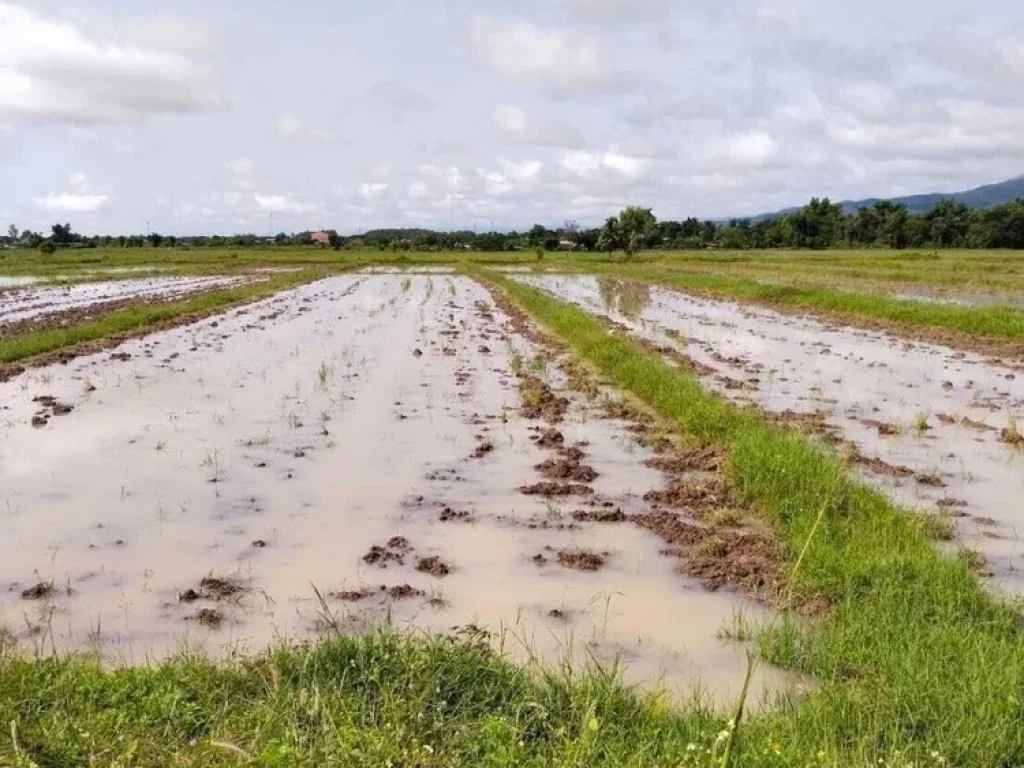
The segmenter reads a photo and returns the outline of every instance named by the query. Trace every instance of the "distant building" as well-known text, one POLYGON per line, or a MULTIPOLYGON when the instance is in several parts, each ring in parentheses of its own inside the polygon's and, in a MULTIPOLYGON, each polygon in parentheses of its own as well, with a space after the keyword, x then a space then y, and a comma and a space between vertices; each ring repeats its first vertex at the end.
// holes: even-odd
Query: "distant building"
POLYGON ((315 232, 312 232, 310 236, 312 242, 319 245, 326 246, 324 247, 330 246, 330 235, 324 231, 319 231, 315 232))

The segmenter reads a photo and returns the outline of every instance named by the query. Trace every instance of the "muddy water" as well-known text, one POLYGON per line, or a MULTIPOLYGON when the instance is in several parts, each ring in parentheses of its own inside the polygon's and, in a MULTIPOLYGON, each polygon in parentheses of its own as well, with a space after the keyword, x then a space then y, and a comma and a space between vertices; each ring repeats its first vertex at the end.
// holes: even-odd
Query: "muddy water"
POLYGON ((0 275, 0 291, 5 289, 21 287, 39 282, 41 278, 29 276, 4 276, 0 275))
POLYGON ((882 333, 827 326, 814 320, 728 302, 697 299, 678 292, 602 278, 582 277, 528 277, 520 279, 548 290, 588 310, 625 324, 640 336, 673 346, 716 372, 705 378, 710 387, 737 401, 753 401, 770 411, 820 412, 867 456, 913 471, 901 479, 865 471, 864 476, 903 503, 917 507, 953 511, 964 540, 987 555, 997 584, 1011 592, 1024 594, 1024 546, 1019 539, 1024 530, 1024 451, 1000 441, 1000 433, 1017 414, 1024 425, 1024 373, 948 348, 902 340, 882 333))
POLYGON ((1024 297, 1001 295, 971 294, 961 294, 939 295, 930 293, 906 291, 892 294, 892 298, 902 300, 955 305, 969 307, 1003 306, 1015 309, 1024 309, 1024 297))
POLYGON ((166 299, 181 297, 195 292, 235 286, 252 279, 245 276, 215 276, 211 277, 158 277, 143 279, 83 283, 59 287, 47 287, 14 289, 0 293, 0 324, 8 323, 89 306, 99 303, 137 298, 158 297, 166 299))
MULTIPOLYGON (((390 619, 401 627, 444 632, 471 624, 493 632, 516 659, 625 659, 628 679, 688 690, 699 680, 721 701, 739 688, 744 670, 744 650, 715 636, 738 609, 758 613, 733 595, 709 592, 675 572, 659 538, 630 524, 574 523, 569 514, 585 502, 581 498, 538 499, 516 489, 541 479, 534 466, 551 455, 530 442, 537 423, 519 417, 517 379, 509 372, 513 354, 530 360, 530 344, 505 330, 503 315, 481 316, 476 303, 490 301, 486 291, 465 277, 377 275, 327 279, 196 325, 126 343, 116 351, 23 375, 0 387, 0 621, 26 648, 79 648, 97 645, 108 658, 136 663, 190 643, 211 651, 256 650, 280 638, 304 638, 332 624, 353 631, 390 619), (605 568, 585 573, 560 566, 556 551, 571 547, 607 554, 605 568), (245 591, 219 599, 201 580, 210 575, 234 579, 245 591), (422 558, 437 557, 452 570, 441 579, 415 569, 422 558), (39 583, 53 582, 53 593, 33 601, 21 593, 39 583), (35 399, 43 394, 74 408, 62 416, 35 399), (402 600, 379 591, 406 585, 423 594, 402 600), (340 592, 372 592, 357 602, 341 600, 340 592), (215 628, 199 622, 216 611, 221 623, 215 628), (383 563, 363 560, 376 544, 383 563), (485 440, 494 450, 473 458, 485 440), (179 599, 191 588, 199 600, 179 599), (43 411, 45 426, 30 423, 43 411)), ((599 473, 593 490, 627 511, 643 509, 642 494, 663 483, 621 422, 597 419, 590 404, 577 396, 560 428, 569 443, 585 439, 587 460, 599 473)), ((757 686, 783 685, 779 674, 763 670, 757 686)))

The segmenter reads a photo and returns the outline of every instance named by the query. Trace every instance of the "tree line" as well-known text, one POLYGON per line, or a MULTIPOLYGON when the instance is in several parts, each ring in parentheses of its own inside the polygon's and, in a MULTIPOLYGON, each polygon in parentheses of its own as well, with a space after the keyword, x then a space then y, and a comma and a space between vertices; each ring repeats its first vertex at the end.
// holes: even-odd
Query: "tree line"
MULTIPOLYGON (((946 198, 924 213, 911 215, 905 205, 882 201, 849 214, 827 198, 815 198, 799 210, 756 220, 734 219, 727 222, 696 219, 657 221, 651 210, 632 205, 596 228, 581 228, 575 221, 567 221, 557 229, 538 224, 525 231, 479 233, 465 230, 448 232, 423 229, 382 229, 344 237, 328 229, 328 246, 339 250, 432 251, 534 251, 539 255, 556 250, 636 253, 644 249, 813 249, 879 247, 899 249, 922 248, 1024 249, 1024 199, 985 209, 972 209, 946 198)), ((270 237, 253 235, 178 237, 157 234, 84 237, 74 232, 69 224, 54 224, 49 235, 10 227, 6 237, 0 236, 0 245, 43 249, 107 247, 178 247, 199 248, 316 245, 312 232, 282 233, 270 237)))

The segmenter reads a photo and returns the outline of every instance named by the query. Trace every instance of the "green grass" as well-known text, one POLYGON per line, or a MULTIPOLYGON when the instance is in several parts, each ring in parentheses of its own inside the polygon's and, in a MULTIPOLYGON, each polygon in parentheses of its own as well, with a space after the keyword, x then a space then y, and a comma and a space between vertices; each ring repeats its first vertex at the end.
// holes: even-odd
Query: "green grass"
POLYGON ((14 363, 42 354, 124 334, 138 333, 167 321, 185 316, 198 318, 244 302, 252 301, 312 279, 320 273, 306 271, 299 273, 291 273, 262 282, 209 292, 180 301, 132 307, 107 313, 93 320, 59 329, 33 331, 6 339, 0 339, 0 364, 14 363))
MULTIPOLYGON (((953 765, 1004 766, 1024 764, 1024 637, 1018 606, 1002 604, 979 588, 963 557, 941 557, 913 517, 895 506, 882 494, 850 478, 836 456, 799 435, 769 425, 753 410, 741 410, 702 388, 695 378, 669 366, 627 339, 611 335, 602 321, 541 291, 500 277, 490 278, 619 387, 636 395, 692 436, 728 450, 730 477, 743 496, 773 522, 791 552, 800 552, 823 508, 823 523, 805 557, 794 586, 800 596, 825 596, 833 607, 816 622, 786 622, 761 634, 761 647, 769 660, 815 677, 819 688, 796 708, 748 721, 750 736, 756 744, 770 739, 782 744, 787 764, 806 765, 822 750, 831 764, 848 765, 891 761, 897 755, 926 764, 933 749, 953 765)), ((739 764, 755 764, 755 756, 745 755, 739 764)))
POLYGON ((626 266, 607 268, 618 275, 720 298, 767 304, 778 307, 839 314, 843 319, 855 324, 869 320, 895 324, 900 331, 940 329, 955 335, 967 344, 981 341, 1008 342, 1024 342, 1024 310, 1008 306, 992 305, 972 307, 922 301, 896 299, 882 294, 833 290, 828 288, 773 284, 752 279, 713 274, 682 273, 640 266, 626 266))
POLYGON ((560 671, 537 675, 503 661, 481 638, 416 639, 385 632, 359 638, 332 638, 313 646, 274 650, 257 659, 218 664, 185 656, 155 668, 128 668, 106 673, 93 661, 80 657, 68 660, 9 660, 0 665, 0 719, 7 734, 0 733, 0 764, 16 766, 132 765, 261 766, 539 766, 705 765, 723 724, 706 710, 694 709, 682 715, 625 691, 610 672, 571 677, 560 671))

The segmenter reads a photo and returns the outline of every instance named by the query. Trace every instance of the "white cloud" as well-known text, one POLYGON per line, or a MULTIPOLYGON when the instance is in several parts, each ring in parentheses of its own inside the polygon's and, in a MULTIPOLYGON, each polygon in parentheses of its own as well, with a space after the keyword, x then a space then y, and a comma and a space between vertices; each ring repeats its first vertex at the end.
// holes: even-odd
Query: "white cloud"
POLYGON ((569 8, 579 17, 588 21, 600 23, 647 22, 661 20, 667 15, 669 10, 669 0, 558 0, 561 4, 569 8))
POLYGON ((368 200, 376 199, 381 197, 386 194, 389 189, 390 184, 379 182, 369 182, 361 185, 359 192, 360 196, 368 200))
POLYGON ((429 188, 424 182, 420 181, 410 182, 407 188, 408 195, 412 198, 425 198, 429 193, 429 188))
POLYGON ((499 164, 505 174, 519 181, 527 181, 535 178, 540 174, 545 164, 539 160, 530 160, 519 162, 513 162, 500 157, 499 164))
POLYGON ((226 168, 232 173, 241 176, 247 175, 252 172, 254 165, 253 161, 247 157, 244 157, 225 163, 226 168))
POLYGON ((301 121, 289 115, 285 115, 278 118, 276 122, 276 128, 278 133, 284 136, 293 136, 299 133, 302 127, 301 121))
POLYGON ((494 109, 494 122, 498 131, 503 134, 523 134, 526 129, 526 113, 521 109, 512 105, 500 105, 494 109))
POLYGON ((367 92, 367 99, 373 104, 378 107, 400 113, 405 112, 430 112, 437 106, 432 99, 414 88, 408 85, 394 81, 382 81, 374 84, 367 92))
POLYGON ((55 213, 92 213, 103 209, 111 198, 107 195, 97 194, 74 194, 66 193, 60 194, 51 192, 43 197, 34 199, 36 206, 43 211, 55 213))
POLYGON ((208 74, 185 54, 143 46, 132 40, 124 42, 101 42, 88 38, 75 26, 66 22, 45 20, 28 9, 0 1, 0 110, 21 119, 51 121, 106 122, 159 113, 183 113, 209 110, 219 105, 219 98, 208 74))
POLYGON ((645 158, 635 157, 625 154, 615 145, 603 152, 593 152, 585 150, 572 151, 564 154, 561 159, 561 164, 571 172, 580 176, 591 176, 605 170, 612 170, 623 176, 635 179, 641 177, 650 166, 650 161, 645 158))
POLYGON ((753 166, 761 165, 775 157, 779 150, 779 145, 769 134, 759 131, 753 131, 724 137, 711 141, 711 150, 715 155, 737 164, 753 166))
POLYGON ((309 213, 316 210, 317 206, 310 203, 297 201, 285 195, 256 195, 255 200, 260 209, 272 213, 279 213, 296 214, 309 213))
POLYGON ((546 30, 527 22, 505 22, 478 15, 470 19, 470 38, 478 56, 496 72, 508 77, 526 80, 541 80, 565 90, 602 90, 614 86, 616 79, 601 60, 595 44, 573 33, 561 30, 546 30))

